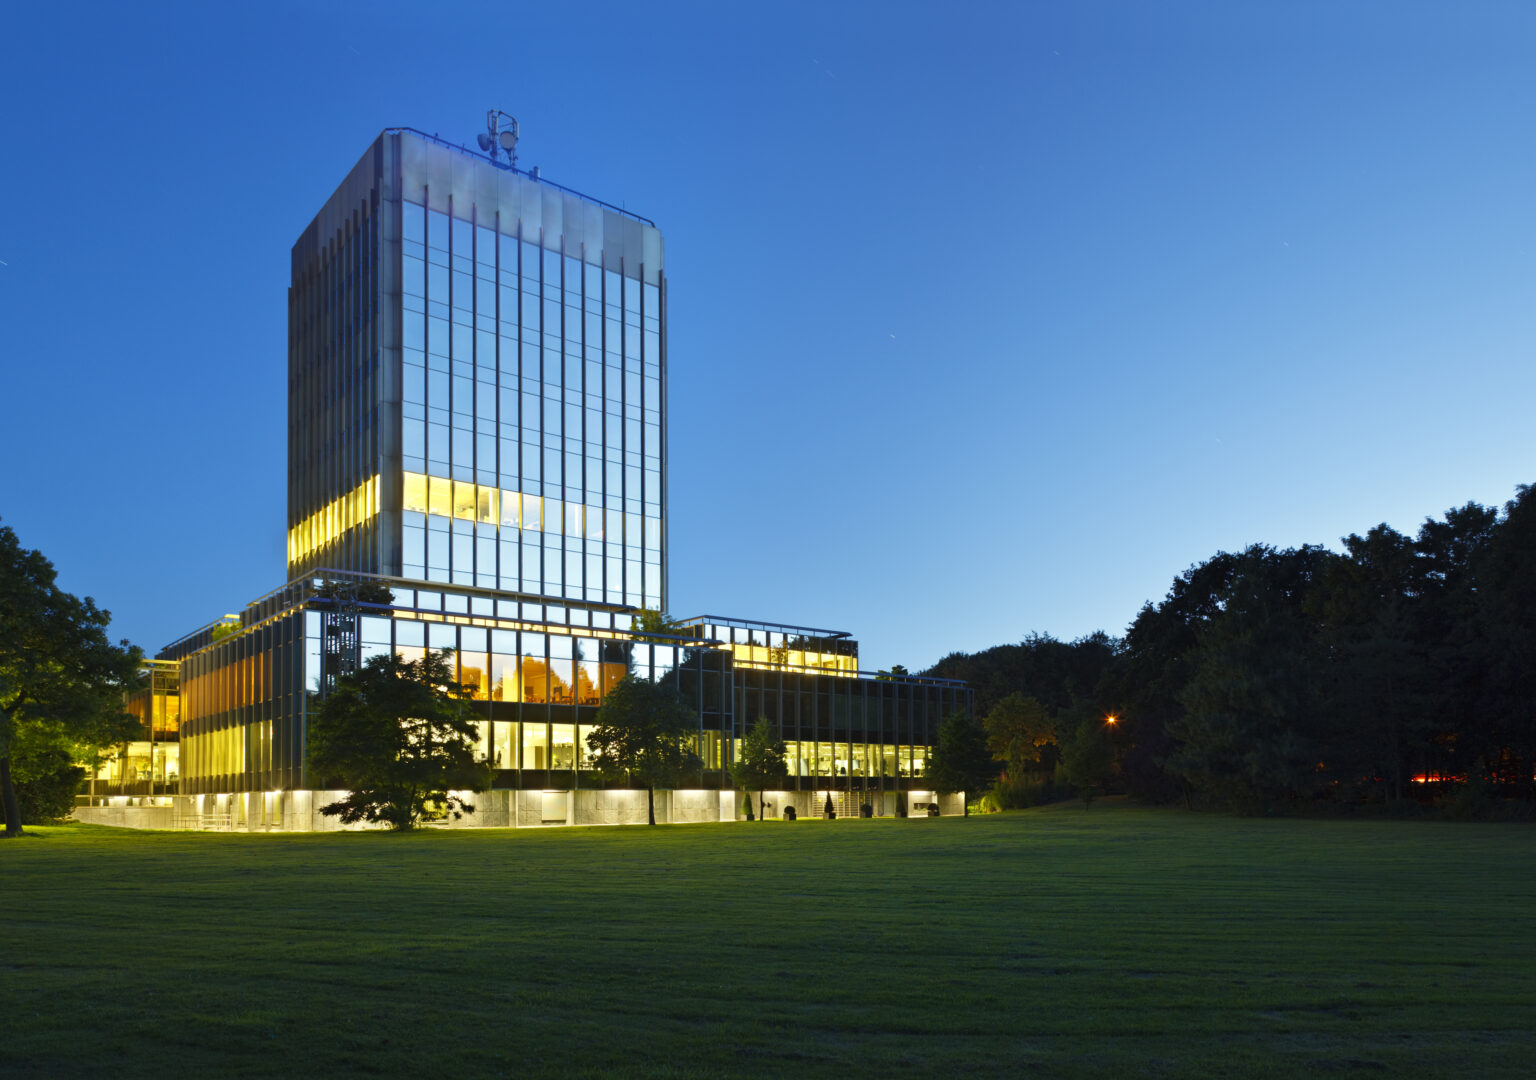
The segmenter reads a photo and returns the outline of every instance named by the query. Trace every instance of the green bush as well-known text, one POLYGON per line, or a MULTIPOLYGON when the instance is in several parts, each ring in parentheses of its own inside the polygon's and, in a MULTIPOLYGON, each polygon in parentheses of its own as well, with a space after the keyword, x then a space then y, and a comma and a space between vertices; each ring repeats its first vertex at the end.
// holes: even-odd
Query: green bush
MULTIPOLYGON (((60 754, 60 762, 49 762, 46 771, 38 771, 36 761, 29 762, 29 778, 15 780, 15 790, 23 825, 41 825, 57 823, 70 815, 74 805, 74 797, 87 771, 70 761, 67 756, 60 754)), ((4 806, 0 802, 0 823, 4 820, 4 806)))
POLYGON ((1027 775, 1021 779, 999 778, 981 798, 982 811, 987 813, 1013 809, 1022 809, 1057 801, 1071 796, 1074 790, 1069 786, 1065 786, 1048 777, 1027 775))

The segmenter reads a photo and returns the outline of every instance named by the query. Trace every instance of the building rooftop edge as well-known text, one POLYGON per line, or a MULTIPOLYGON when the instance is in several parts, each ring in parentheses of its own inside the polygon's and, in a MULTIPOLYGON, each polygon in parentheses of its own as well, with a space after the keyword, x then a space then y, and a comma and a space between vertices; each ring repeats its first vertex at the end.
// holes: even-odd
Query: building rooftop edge
POLYGON ((532 182, 551 187, 613 212, 632 219, 654 228, 658 228, 655 222, 647 217, 548 179, 537 173, 520 169, 508 163, 501 162, 460 144, 453 143, 435 134, 431 134, 406 126, 393 126, 383 129, 382 134, 410 134, 449 149, 463 153, 478 161, 526 178, 532 182))

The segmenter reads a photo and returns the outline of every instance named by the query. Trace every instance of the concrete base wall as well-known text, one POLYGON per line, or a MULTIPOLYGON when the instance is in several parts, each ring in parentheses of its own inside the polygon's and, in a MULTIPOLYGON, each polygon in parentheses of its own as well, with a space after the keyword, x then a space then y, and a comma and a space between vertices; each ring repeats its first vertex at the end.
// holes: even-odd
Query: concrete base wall
POLYGON ((85 823, 139 829, 172 829, 174 809, 170 806, 110 806, 78 807, 73 814, 73 819, 85 823))

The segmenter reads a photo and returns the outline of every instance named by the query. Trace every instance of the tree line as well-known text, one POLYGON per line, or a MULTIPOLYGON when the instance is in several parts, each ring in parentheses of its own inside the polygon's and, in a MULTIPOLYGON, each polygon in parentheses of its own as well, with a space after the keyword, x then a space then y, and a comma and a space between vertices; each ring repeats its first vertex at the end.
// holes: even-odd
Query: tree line
MULTIPOLYGON (((951 653, 924 674, 968 680, 976 691, 976 732, 949 731, 952 750, 984 743, 989 757, 968 779, 992 784, 990 799, 1002 807, 1053 797, 1076 778, 1079 789, 1121 791, 1146 799, 1261 811, 1308 803, 1383 804, 1441 801, 1452 810, 1480 814, 1517 813, 1536 799, 1536 493, 1523 485, 1502 509, 1470 503, 1425 521, 1414 536, 1382 525, 1344 539, 1342 553, 1315 546, 1281 549, 1261 544, 1215 555, 1177 576, 1162 601, 1144 605, 1122 639, 1098 633, 1067 643, 1042 634, 973 654, 951 653)), ((939 748, 940 770, 964 758, 939 748)))

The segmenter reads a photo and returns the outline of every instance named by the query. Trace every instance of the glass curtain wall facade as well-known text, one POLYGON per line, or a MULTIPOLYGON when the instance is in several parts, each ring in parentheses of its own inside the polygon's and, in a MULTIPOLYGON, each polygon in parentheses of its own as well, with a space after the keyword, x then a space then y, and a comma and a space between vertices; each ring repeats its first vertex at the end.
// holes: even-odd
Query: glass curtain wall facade
POLYGON ((290 443, 289 576, 324 567, 594 603, 665 608, 665 284, 660 233, 648 221, 571 194, 415 132, 396 130, 383 134, 294 247, 290 298, 290 443))
POLYGON ((591 770, 587 739, 605 695, 626 673, 673 681, 700 718, 694 741, 705 769, 685 786, 727 790, 734 743, 760 718, 769 718, 786 744, 786 790, 896 791, 920 780, 941 719, 971 706, 965 684, 939 679, 865 677, 827 661, 856 656, 856 644, 844 634, 800 628, 787 639, 802 649, 772 648, 771 660, 741 659, 741 637, 778 633, 761 624, 731 625, 709 616, 685 624, 678 635, 634 634, 628 609, 531 601, 498 592, 367 578, 389 597, 348 604, 320 593, 322 583, 363 577, 332 573, 308 575, 249 606, 233 633, 219 623, 188 637, 162 654, 178 655, 188 720, 182 726, 182 793, 193 794, 308 788, 322 782, 304 769, 305 711, 325 693, 327 675, 391 652, 410 660, 445 650, 459 682, 471 689, 466 705, 479 716, 479 755, 493 766, 496 788, 561 789, 609 787, 591 770), (340 624, 349 653, 338 658, 332 641, 340 624))
POLYGON ((146 663, 141 687, 125 695, 124 710, 140 723, 139 737, 101 755, 88 765, 88 789, 95 795, 160 795, 177 793, 180 776, 181 701, 179 687, 179 666, 171 661, 151 660, 146 663))

